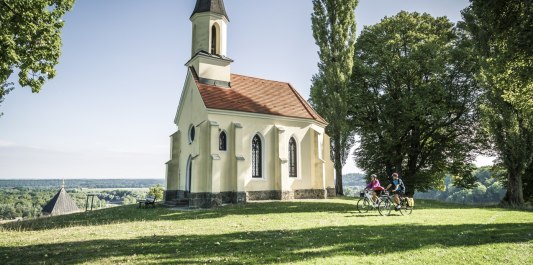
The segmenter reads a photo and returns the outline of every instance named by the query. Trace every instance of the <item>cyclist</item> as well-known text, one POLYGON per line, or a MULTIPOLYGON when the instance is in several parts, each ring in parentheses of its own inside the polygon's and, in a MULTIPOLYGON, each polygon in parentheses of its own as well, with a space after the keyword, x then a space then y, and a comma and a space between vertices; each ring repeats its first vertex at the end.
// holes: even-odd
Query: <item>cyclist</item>
POLYGON ((374 204, 376 204, 378 201, 377 193, 378 191, 382 191, 384 189, 380 184, 380 183, 375 174, 372 174, 371 177, 371 181, 367 186, 365 189, 366 190, 372 190, 372 199, 374 204))
POLYGON ((386 188, 387 191, 391 186, 395 186, 394 187, 392 191, 394 194, 394 201, 396 204, 396 210, 399 210, 401 206, 400 205, 400 196, 405 194, 405 186, 403 182, 399 177, 397 173, 393 173, 392 176, 393 178, 392 183, 390 183, 386 188))

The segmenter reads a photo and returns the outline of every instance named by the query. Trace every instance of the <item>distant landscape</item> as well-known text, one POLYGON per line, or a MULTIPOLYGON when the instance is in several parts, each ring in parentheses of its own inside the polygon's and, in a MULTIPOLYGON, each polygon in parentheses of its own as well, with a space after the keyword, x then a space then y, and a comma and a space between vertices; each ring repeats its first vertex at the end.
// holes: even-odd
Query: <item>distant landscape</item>
MULTIPOLYGON (((164 186, 164 179, 69 179, 64 181, 66 191, 76 203, 79 209, 85 211, 87 195, 92 194, 96 195, 89 206, 95 209, 107 208, 115 206, 132 204, 146 196, 149 188, 158 185, 164 186)), ((10 220, 24 218, 32 218, 42 216, 41 210, 48 202, 59 190, 64 180, 54 179, 30 180, 31 179, 11 180, 0 180, 0 220, 10 220)))
MULTIPOLYGON (((158 185, 165 187, 164 179, 66 179, 65 188, 70 196, 75 200, 80 210, 85 210, 87 194, 96 194, 89 208, 100 209, 123 205, 134 204, 137 200, 145 197, 150 187, 158 185)), ((62 184, 62 179, 36 179, 0 180, 0 220, 9 220, 25 218, 33 218, 41 216, 42 207, 57 193, 62 184)), ((475 185, 469 189, 454 186, 453 179, 450 175, 446 177, 441 189, 415 193, 415 198, 436 200, 445 202, 465 204, 497 204, 505 194, 504 186, 499 178, 494 174, 488 166, 477 170, 474 174, 477 180, 475 185)), ((367 182, 366 175, 359 173, 351 173, 343 176, 344 193, 348 197, 358 197, 361 190, 365 188, 367 182)), ((381 180, 383 187, 388 184, 388 180, 381 180)))
MULTIPOLYGON (((80 189, 87 188, 148 188, 156 184, 164 185, 164 179, 65 179, 65 188, 76 188, 80 189)), ((0 179, 0 188, 13 188, 17 187, 36 188, 59 188, 62 183, 63 179, 0 179)))
MULTIPOLYGON (((454 179, 452 175, 445 176, 441 188, 430 190, 424 192, 416 191, 414 198, 419 199, 427 199, 445 202, 463 204, 478 205, 497 204, 501 201, 505 194, 504 178, 502 177, 490 167, 481 167, 473 172, 474 179, 474 186, 467 188, 458 186, 454 183, 454 179)), ((356 173, 351 174, 347 174, 343 176, 343 185, 345 196, 358 197, 360 191, 366 187, 367 181, 364 174, 356 173)), ((380 178, 381 185, 385 187, 389 184, 388 180, 380 178)))

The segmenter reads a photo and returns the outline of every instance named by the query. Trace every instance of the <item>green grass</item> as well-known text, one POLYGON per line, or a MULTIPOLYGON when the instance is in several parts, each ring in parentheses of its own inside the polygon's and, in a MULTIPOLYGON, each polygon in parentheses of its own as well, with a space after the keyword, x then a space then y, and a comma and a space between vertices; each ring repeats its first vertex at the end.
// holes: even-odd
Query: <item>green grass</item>
POLYGON ((153 263, 166 264, 245 264, 283 263, 291 264, 533 264, 533 212, 501 209, 492 207, 480 208, 423 201, 417 201, 416 209, 411 216, 380 216, 376 211, 361 215, 355 211, 355 202, 350 199, 252 203, 243 205, 231 205, 211 210, 175 211, 160 207, 155 209, 139 209, 134 206, 118 207, 85 213, 0 225, 0 264, 68 264, 77 263, 103 264, 118 263, 149 264, 153 263))

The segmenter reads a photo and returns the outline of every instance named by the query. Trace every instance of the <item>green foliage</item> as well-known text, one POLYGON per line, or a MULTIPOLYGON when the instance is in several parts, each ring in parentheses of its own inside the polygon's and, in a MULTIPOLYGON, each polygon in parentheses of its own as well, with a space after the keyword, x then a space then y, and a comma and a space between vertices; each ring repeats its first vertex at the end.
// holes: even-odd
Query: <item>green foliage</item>
MULTIPOLYGON (((12 87, 12 83, 0 83, 0 107, 1 105, 1 104, 4 100, 5 96, 15 88, 12 87)), ((0 117, 4 115, 2 114, 4 113, 0 112, 0 117)))
POLYGON ((417 193, 415 198, 439 200, 453 203, 474 204, 497 204, 503 197, 506 191, 500 180, 501 178, 499 170, 489 167, 482 167, 473 172, 472 177, 475 182, 467 188, 463 186, 458 186, 451 176, 447 176, 444 181, 445 185, 444 190, 434 190, 422 193, 417 193))
MULTIPOLYGON (((157 191, 159 198, 162 198, 161 187, 163 180, 159 179, 71 179, 66 182, 68 186, 76 188, 67 189, 68 194, 76 203, 80 210, 85 210, 87 202, 87 194, 95 194, 96 196, 89 203, 88 207, 90 208, 92 203, 94 209, 99 209, 118 205, 135 204, 137 200, 146 196, 147 188, 156 184, 153 191, 157 191)), ((41 216, 41 210, 57 192, 60 181, 56 179, 50 179, 46 180, 0 180, 0 220, 4 219, 7 220, 19 217, 28 218, 41 216)))
POLYGON ((356 60, 353 76, 351 112, 355 119, 356 131, 360 138, 360 147, 355 151, 356 163, 363 170, 389 176, 395 171, 399 173, 407 187, 407 192, 422 191, 437 187, 444 177, 446 172, 451 172, 455 175, 469 175, 472 168, 469 163, 475 158, 471 152, 476 144, 474 129, 476 125, 475 108, 477 100, 477 89, 473 74, 476 68, 471 55, 472 48, 462 37, 464 33, 458 29, 445 17, 435 18, 427 14, 411 13, 403 11, 392 17, 386 17, 378 24, 364 28, 357 41, 356 60))
MULTIPOLYGON (((40 217, 42 209, 53 197, 57 193, 58 189, 56 188, 33 188, 20 187, 16 188, 0 188, 0 219, 8 220, 20 217, 25 218, 40 217)), ((85 209, 87 193, 74 189, 72 190, 67 190, 68 194, 76 203, 79 209, 85 209)), ((94 199, 94 209, 104 208, 108 206, 103 196, 99 196, 94 199)))
POLYGON ((320 62, 318 63, 319 73, 313 76, 311 89, 310 102, 318 113, 330 123, 326 129, 331 139, 331 156, 334 163, 336 174, 336 193, 343 195, 342 176, 342 167, 345 163, 350 149, 353 144, 353 131, 349 122, 348 111, 348 103, 350 96, 348 89, 349 79, 352 73, 356 34, 355 10, 358 0, 313 0, 313 13, 311 18, 312 22, 313 36, 319 48, 319 56, 320 62))
POLYGON ((2 243, 0 250, 0 264, 127 264, 330 264, 385 264, 394 261, 400 264, 531 264, 533 260, 533 222, 533 213, 525 211, 512 211, 489 207, 483 208, 417 200, 417 208, 411 216, 376 216, 375 211, 360 215, 355 209, 355 199, 334 199, 255 203, 192 211, 177 211, 161 207, 153 209, 140 209, 133 205, 77 214, 10 223, 0 226, 0 236, 2 243))
POLYGON ((135 204, 137 202, 137 198, 134 198, 136 197, 130 195, 126 195, 123 199, 122 204, 124 205, 135 204))
MULTIPOLYGON (((8 220, 20 217, 25 218, 40 217, 42 209, 57 192, 57 188, 0 188, 0 220, 8 220)), ((135 204, 139 198, 144 198, 148 191, 132 190, 86 190, 72 189, 67 191, 69 195, 76 203, 79 209, 83 211, 86 207, 91 208, 91 203, 93 210, 120 205, 135 204), (87 206, 87 194, 95 194, 95 197, 90 199, 87 206)))
POLYGON ((45 81, 54 77, 56 73, 54 68, 59 62, 61 43, 61 29, 65 25, 61 17, 73 7, 74 0, 0 0, 0 104, 8 92, 13 89, 12 83, 6 82, 14 72, 18 71, 19 84, 23 87, 30 87, 34 93, 38 93, 45 81))
POLYGON ((164 193, 164 189, 161 185, 157 184, 156 186, 150 187, 148 194, 150 196, 154 196, 158 202, 163 200, 164 193))
POLYGON ((533 32, 531 28, 533 21, 533 2, 526 0, 507 1, 489 0, 472 0, 470 6, 462 12, 465 22, 462 26, 468 30, 475 45, 479 64, 481 68, 478 75, 478 80, 483 88, 484 101, 481 108, 484 132, 489 136, 496 152, 507 172, 507 193, 504 199, 505 203, 516 205, 524 204, 524 191, 531 188, 531 176, 533 165, 533 112, 533 48, 533 32))
POLYGON ((482 69, 480 79, 493 89, 501 90, 501 98, 512 105, 518 110, 533 113, 533 70, 532 60, 533 56, 533 32, 530 27, 533 23, 533 3, 528 0, 503 1, 495 0, 472 0, 470 6, 462 12, 467 26, 473 37, 482 58, 482 69))

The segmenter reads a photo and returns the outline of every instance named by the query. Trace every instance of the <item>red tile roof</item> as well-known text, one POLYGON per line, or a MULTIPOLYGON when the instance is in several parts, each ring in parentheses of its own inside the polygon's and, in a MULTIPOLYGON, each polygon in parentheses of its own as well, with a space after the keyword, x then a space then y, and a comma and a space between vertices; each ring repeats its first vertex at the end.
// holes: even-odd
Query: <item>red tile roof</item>
POLYGON ((314 110, 289 83, 268 80, 245 76, 235 74, 231 74, 231 88, 225 88, 201 83, 193 68, 191 68, 196 83, 206 107, 210 109, 215 109, 237 111, 266 114, 290 117, 312 119, 327 125, 327 122, 318 114, 314 110))

